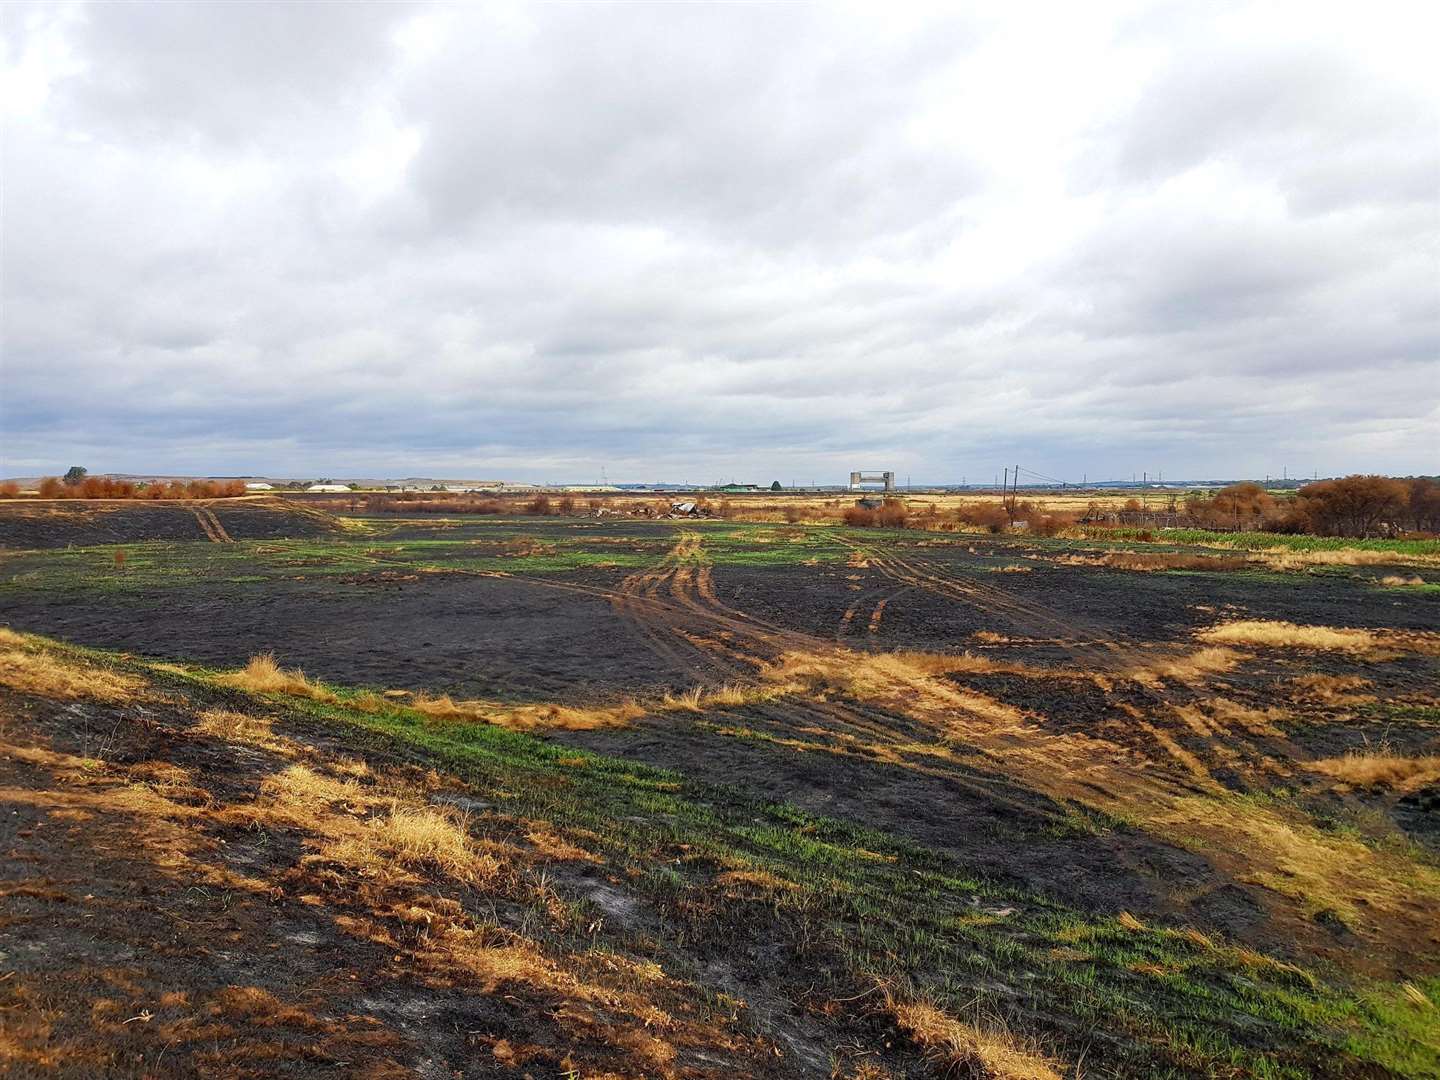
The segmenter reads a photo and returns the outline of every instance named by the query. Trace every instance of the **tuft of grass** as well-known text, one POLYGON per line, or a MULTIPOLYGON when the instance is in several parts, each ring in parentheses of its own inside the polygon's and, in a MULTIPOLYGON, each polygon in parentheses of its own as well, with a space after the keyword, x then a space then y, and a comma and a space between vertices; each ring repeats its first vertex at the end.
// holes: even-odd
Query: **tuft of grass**
POLYGON ((988 1080, 1060 1080, 1061 1075, 1055 1064, 1034 1050, 1024 1046, 1008 1031, 997 1024, 984 1026, 962 1022, 927 1000, 898 1001, 887 994, 887 1004, 899 1027, 924 1049, 927 1056, 942 1076, 984 1077, 988 1080))
POLYGON ((299 669, 284 669, 279 666, 273 654, 267 652, 252 657, 244 669, 219 677, 221 682, 256 693, 280 693, 319 701, 332 702, 336 700, 334 693, 322 686, 313 682, 299 669))
POLYGON ((473 882, 492 878, 501 868, 494 856, 478 851, 468 831, 468 818, 429 807, 406 806, 394 801, 385 815, 371 819, 359 833, 327 846, 324 855, 376 877, 386 877, 394 863, 414 869, 436 869, 459 880, 473 882))
POLYGON ((1426 584, 1425 580, 1417 575, 1386 575, 1380 579, 1380 585, 1387 587, 1424 587, 1426 584))
POLYGON ((200 713, 194 731, 228 741, 262 744, 269 742, 271 735, 271 719, 223 709, 209 709, 200 713))

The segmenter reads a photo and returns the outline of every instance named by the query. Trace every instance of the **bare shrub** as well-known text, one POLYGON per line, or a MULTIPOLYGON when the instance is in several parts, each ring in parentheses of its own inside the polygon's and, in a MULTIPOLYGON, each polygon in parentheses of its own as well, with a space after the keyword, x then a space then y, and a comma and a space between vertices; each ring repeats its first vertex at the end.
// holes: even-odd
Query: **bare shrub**
POLYGON ((6 482, 0 485, 0 497, 15 497, 19 495, 21 490, 19 484, 14 482, 6 482))
POLYGON ((908 521, 908 510, 904 502, 900 500, 887 498, 881 507, 876 513, 876 526, 884 528, 906 528, 908 521))
POLYGON ((526 513, 535 516, 547 516, 552 514, 552 503, 548 494, 540 493, 533 497, 524 507, 526 513))
POLYGON ((982 527, 993 533, 1002 532, 1009 523, 1007 512, 1000 504, 992 502, 963 503, 956 507, 954 514, 957 521, 964 524, 982 527))

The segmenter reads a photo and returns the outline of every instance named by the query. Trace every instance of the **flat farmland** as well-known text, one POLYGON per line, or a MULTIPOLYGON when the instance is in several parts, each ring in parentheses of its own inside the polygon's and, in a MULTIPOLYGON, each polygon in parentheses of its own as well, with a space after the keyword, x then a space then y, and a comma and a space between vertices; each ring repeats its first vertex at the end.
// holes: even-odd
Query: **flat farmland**
MULTIPOLYGON (((116 543, 0 551, 0 609, 16 655, 5 690, 10 729, 82 759, 105 761, 88 732, 111 724, 126 768, 160 754, 219 804, 248 796, 209 774, 187 718, 218 709, 258 718, 334 772, 336 755, 361 755, 370 770, 423 769, 457 787, 473 835, 544 829, 523 860, 619 936, 585 946, 657 963, 695 993, 723 991, 743 1003, 658 1058, 576 1021, 553 1020, 533 1060, 582 1061, 627 1075, 929 1075, 1132 1075, 1155 1064, 1173 1075, 1431 1075, 1440 1060, 1433 1001, 1440 1000, 1440 614, 1433 550, 1411 546, 1347 556, 1249 552, 1230 547, 694 520, 357 517, 297 536, 148 539, 143 521, 116 543), (151 705, 57 704, 22 673, 36 656, 111 672, 151 705), (137 728, 137 716, 159 716, 162 748, 137 728), (66 727, 65 709, 85 712, 85 736, 66 727), (715 903, 751 911, 730 925, 715 903)), ((316 825, 288 819, 248 873, 295 897, 317 895, 316 825)), ((484 887, 430 868, 402 886, 471 906, 484 887)), ((380 1010, 402 1044, 454 1062, 475 1045, 409 1030, 380 1010)), ((469 1015, 492 1057, 514 1052, 523 1020, 469 1015)), ((261 790, 297 752, 252 740, 246 767, 261 790)), ((441 994, 370 970, 359 977, 399 998, 441 994)), ((578 956, 569 928, 535 947, 578 956)), ((371 922, 400 917, 369 895, 371 922)))

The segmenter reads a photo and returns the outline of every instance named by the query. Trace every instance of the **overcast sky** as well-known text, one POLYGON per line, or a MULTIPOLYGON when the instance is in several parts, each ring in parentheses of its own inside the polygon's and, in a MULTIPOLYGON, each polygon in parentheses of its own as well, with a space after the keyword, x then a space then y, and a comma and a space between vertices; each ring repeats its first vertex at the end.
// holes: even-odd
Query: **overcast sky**
POLYGON ((1169 478, 1440 469, 1440 4, 1017 3, 970 5, 692 4, 6 4, 0 7, 4 113, 2 475, 54 472, 76 462, 97 471, 599 480, 842 482, 850 468, 891 468, 918 481, 988 480, 1008 462, 1067 480, 1162 472, 1169 478))

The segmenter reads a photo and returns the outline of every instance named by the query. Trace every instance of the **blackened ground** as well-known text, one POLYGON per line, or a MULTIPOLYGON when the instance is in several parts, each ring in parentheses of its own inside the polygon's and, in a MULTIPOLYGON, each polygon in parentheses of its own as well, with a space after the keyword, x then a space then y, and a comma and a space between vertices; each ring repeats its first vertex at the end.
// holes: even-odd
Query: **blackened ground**
POLYGON ((0 548, 34 549, 126 543, 148 540, 206 540, 210 538, 192 506, 213 512, 227 534, 235 540, 318 536, 339 531, 340 525, 330 516, 276 499, 259 497, 242 499, 152 503, 126 500, 0 500, 0 548))

